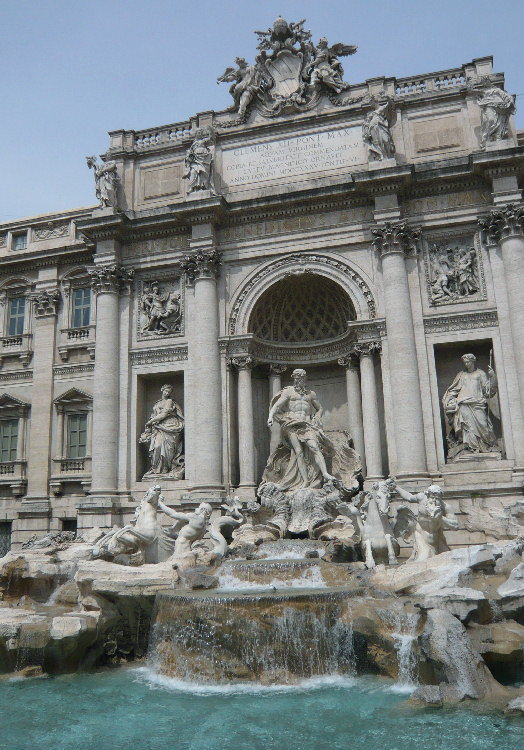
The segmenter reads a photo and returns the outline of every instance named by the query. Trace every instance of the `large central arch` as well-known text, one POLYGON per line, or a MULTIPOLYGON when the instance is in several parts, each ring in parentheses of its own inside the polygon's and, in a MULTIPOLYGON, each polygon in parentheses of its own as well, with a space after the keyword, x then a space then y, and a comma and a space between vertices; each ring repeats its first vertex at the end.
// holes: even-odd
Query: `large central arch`
MULTIPOLYGON (((368 320, 376 317, 376 307, 373 295, 366 280, 343 259, 338 256, 329 254, 301 254, 285 256, 269 262, 251 274, 238 289, 232 301, 231 312, 229 317, 228 330, 230 336, 251 334, 252 316, 258 302, 269 289, 290 276, 303 277, 321 277, 325 282, 324 291, 331 281, 334 285, 331 289, 338 289, 338 299, 348 299, 349 305, 345 305, 347 312, 351 313, 346 320, 368 320)), ((318 289, 322 288, 321 282, 317 281, 318 289)))

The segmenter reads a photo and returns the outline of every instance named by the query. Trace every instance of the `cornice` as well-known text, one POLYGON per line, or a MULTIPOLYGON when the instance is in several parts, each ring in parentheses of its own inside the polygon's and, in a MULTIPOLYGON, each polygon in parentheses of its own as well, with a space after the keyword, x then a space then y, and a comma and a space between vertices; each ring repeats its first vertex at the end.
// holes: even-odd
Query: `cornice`
POLYGON ((492 309, 464 313, 460 312, 429 316, 424 318, 424 329, 425 333, 433 333, 455 331, 480 328, 492 328, 498 326, 498 318, 497 311, 492 309))

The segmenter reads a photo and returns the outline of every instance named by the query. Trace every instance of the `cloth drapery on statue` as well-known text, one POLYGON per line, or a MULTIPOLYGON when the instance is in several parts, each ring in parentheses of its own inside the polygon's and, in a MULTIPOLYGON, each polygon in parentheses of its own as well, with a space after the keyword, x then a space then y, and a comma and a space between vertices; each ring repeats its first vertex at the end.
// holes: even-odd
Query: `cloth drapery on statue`
POLYGON ((496 393, 496 388, 484 371, 477 369, 472 372, 459 372, 452 383, 443 396, 443 405, 451 424, 454 438, 462 449, 474 452, 490 452, 497 448, 497 439, 488 412, 488 398, 496 393))
POLYGON ((335 451, 334 446, 321 429, 313 423, 297 419, 276 416, 276 420, 281 426, 281 439, 282 443, 269 457, 263 476, 263 481, 276 483, 283 490, 291 490, 305 486, 299 470, 296 454, 292 447, 289 437, 290 432, 297 436, 306 457, 306 464, 308 476, 308 487, 319 488, 323 486, 324 480, 321 472, 314 460, 308 457, 309 449, 307 445, 307 440, 315 440, 325 458, 334 456, 335 451))

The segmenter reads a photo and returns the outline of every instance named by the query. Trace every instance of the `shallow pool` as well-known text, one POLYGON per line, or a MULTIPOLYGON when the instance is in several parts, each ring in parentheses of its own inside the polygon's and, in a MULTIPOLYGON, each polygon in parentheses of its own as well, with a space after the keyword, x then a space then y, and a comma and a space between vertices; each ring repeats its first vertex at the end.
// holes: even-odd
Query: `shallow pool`
POLYGON ((494 713, 483 715, 464 707, 449 709, 409 709, 403 704, 408 694, 397 692, 393 683, 377 678, 324 678, 308 681, 297 687, 276 688, 197 686, 157 677, 145 668, 119 670, 64 677, 0 681, 0 748, 14 750, 229 750, 462 750, 524 750, 524 718, 510 718, 494 713))

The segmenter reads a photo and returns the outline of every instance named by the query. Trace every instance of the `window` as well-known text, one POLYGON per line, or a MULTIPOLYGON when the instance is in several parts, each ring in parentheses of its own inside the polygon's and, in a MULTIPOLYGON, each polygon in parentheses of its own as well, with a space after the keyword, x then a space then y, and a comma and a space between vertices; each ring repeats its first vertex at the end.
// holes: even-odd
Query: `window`
POLYGON ((75 328, 85 327, 89 325, 90 321, 91 291, 89 287, 78 288, 73 289, 72 298, 72 327, 75 328))
POLYGON ((74 533, 76 537, 77 531, 77 520, 75 519, 62 519, 61 523, 62 525, 62 531, 70 532, 74 532, 74 533))
POLYGON ((22 297, 13 297, 9 299, 7 321, 7 336, 19 336, 23 334, 24 330, 25 308, 25 297, 21 296, 22 297))
POLYGON ((0 462, 8 462, 15 461, 17 457, 18 422, 18 419, 5 419, 0 421, 0 462))
POLYGON ((82 458, 86 456, 87 434, 87 414, 84 413, 80 414, 69 414, 67 420, 67 443, 66 458, 82 458))
POLYGON ((7 554, 11 548, 11 542, 12 522, 8 521, 0 522, 0 558, 7 554))
POLYGON ((23 250, 27 248, 27 232, 18 234, 14 234, 12 240, 12 249, 15 251, 23 250))

